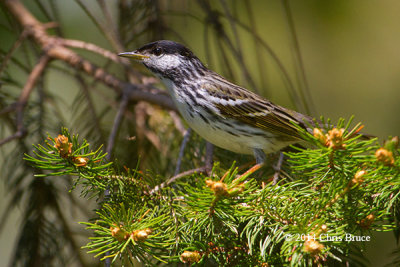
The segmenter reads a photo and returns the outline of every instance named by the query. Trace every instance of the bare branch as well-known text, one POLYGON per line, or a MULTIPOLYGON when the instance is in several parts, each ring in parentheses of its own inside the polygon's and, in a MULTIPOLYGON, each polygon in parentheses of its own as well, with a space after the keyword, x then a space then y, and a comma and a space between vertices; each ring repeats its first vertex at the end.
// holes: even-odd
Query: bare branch
POLYGON ((94 44, 85 42, 80 40, 67 39, 63 39, 62 41, 65 46, 67 46, 86 50, 102 55, 102 56, 111 60, 117 63, 122 63, 126 60, 121 60, 124 58, 119 57, 114 53, 110 51, 100 47, 94 44))
MULTIPOLYGON (((97 79, 115 90, 116 92, 121 93, 128 88, 132 91, 131 96, 131 100, 140 101, 144 101, 159 105, 164 108, 169 109, 176 110, 176 109, 171 99, 168 95, 157 89, 145 85, 133 84, 129 84, 122 81, 107 72, 103 69, 93 64, 89 61, 81 57, 77 54, 64 46, 64 39, 54 36, 48 35, 46 31, 46 26, 35 18, 25 7, 19 0, 3 0, 11 12, 24 29, 28 30, 28 35, 42 47, 44 53, 51 57, 51 58, 61 60, 67 63, 72 67, 83 71, 97 79)), ((76 41, 74 45, 78 45, 76 41)))
POLYGON ((25 134, 24 132, 18 131, 16 132, 12 135, 0 140, 0 146, 2 146, 2 145, 7 143, 15 139, 17 139, 22 138, 25 134))
POLYGON ((39 61, 35 66, 30 73, 30 74, 19 97, 16 108, 17 112, 17 127, 19 130, 22 126, 23 120, 23 111, 27 103, 29 97, 40 76, 41 76, 50 59, 47 55, 43 55, 39 60, 39 61))
POLYGON ((201 167, 189 170, 181 173, 172 177, 166 181, 155 187, 148 193, 153 194, 157 192, 161 189, 169 185, 175 181, 186 176, 188 176, 197 173, 202 173, 206 171, 206 167, 204 166, 202 167, 201 167))

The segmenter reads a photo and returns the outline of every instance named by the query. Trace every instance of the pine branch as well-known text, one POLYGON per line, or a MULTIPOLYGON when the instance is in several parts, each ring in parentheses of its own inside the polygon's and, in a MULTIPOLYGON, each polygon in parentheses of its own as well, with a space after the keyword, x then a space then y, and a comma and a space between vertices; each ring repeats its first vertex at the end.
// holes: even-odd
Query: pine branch
POLYGON ((330 261, 351 262, 357 259, 351 257, 363 242, 369 241, 371 231, 392 231, 398 228, 395 218, 400 195, 398 138, 391 138, 381 147, 375 138, 369 140, 358 133, 361 128, 359 124, 351 128, 350 123, 340 119, 336 128, 328 127, 315 128, 313 134, 303 131, 303 136, 314 148, 295 148, 295 151, 286 153, 289 158, 286 171, 293 181, 285 178, 274 185, 271 177, 257 177, 253 168, 241 175, 235 165, 226 170, 215 164, 210 178, 198 173, 168 181, 156 190, 150 190, 155 181, 154 175, 144 173, 138 169, 119 171, 114 163, 106 163, 104 153, 99 149, 92 151, 86 140, 80 142, 76 136, 71 136, 65 128, 56 139, 49 138, 45 145, 37 145, 33 156, 26 155, 26 159, 35 167, 47 171, 45 175, 50 176, 68 174, 77 176, 76 183, 84 184, 82 196, 102 196, 106 188, 110 188, 109 198, 102 200, 93 222, 84 222, 95 235, 85 248, 103 259, 110 258, 115 262, 124 258, 137 259, 146 264, 152 265, 159 261, 166 263, 178 262, 206 264, 212 262, 222 265, 257 265, 268 264, 305 266, 312 265, 323 265, 330 261))

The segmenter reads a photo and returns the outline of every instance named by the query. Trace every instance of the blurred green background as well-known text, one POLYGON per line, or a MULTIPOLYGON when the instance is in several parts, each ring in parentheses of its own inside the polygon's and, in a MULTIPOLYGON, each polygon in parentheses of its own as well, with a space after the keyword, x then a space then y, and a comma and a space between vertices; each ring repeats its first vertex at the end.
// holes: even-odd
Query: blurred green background
MULTIPOLYGON (((249 13, 247 1, 226 1, 213 1, 213 7, 223 13, 224 5, 230 6, 233 15, 246 25, 256 24, 255 31, 272 49, 286 69, 296 87, 300 84, 296 80, 300 72, 304 71, 311 99, 307 99, 307 103, 311 106, 314 116, 322 115, 335 121, 340 117, 348 118, 355 114, 355 122, 361 121, 365 126, 365 131, 382 138, 392 135, 398 135, 400 130, 400 108, 398 104, 400 97, 400 1, 394 0, 373 1, 355 0, 326 0, 288 1, 299 46, 304 69, 299 69, 295 59, 296 52, 287 15, 281 1, 272 0, 264 1, 251 1, 251 9, 249 13)), ((195 53, 198 57, 212 69, 227 76, 227 68, 220 60, 220 49, 216 44, 215 38, 209 36, 204 26, 205 14, 197 1, 157 1, 167 11, 162 15, 170 30, 162 34, 166 38, 185 42, 195 53), (204 45, 208 42, 211 49, 204 45)), ((237 26, 240 45, 246 65, 260 94, 264 95, 277 104, 296 109, 297 104, 291 101, 286 85, 270 56, 265 50, 256 51, 254 41, 246 31, 237 26), (257 62, 262 59, 262 69, 257 62)), ((53 1, 59 7, 65 37, 90 42, 111 50, 111 46, 75 1, 53 1)), ((20 222, 18 211, 13 210, 12 214, 7 214, 7 220, 0 234, 0 266, 6 266, 13 252, 20 222)), ((389 261, 390 254, 397 245, 391 233, 373 235, 372 241, 366 245, 372 266, 382 266, 389 261)), ((47 82, 52 91, 65 102, 65 110, 69 109, 78 90, 77 85, 66 77, 58 73, 50 73, 47 77, 47 82)), ((16 39, 10 32, 0 29, 1 49, 7 51, 16 39)), ((232 66, 236 83, 249 87, 249 83, 242 74, 241 65, 237 63, 232 66)), ((22 1, 39 19, 45 20, 35 1, 22 1)), ((3 199, 0 203, 0 210, 3 215, 9 197, 0 183, 0 192, 3 199)), ((81 1, 101 17, 95 1, 81 1)), ((225 21, 225 25, 234 37, 230 24, 225 21)), ((108 2, 111 11, 116 12, 112 2, 108 2)), ((66 121, 71 120, 71 114, 65 113, 66 121)), ((90 53, 79 52, 84 56, 93 57, 90 53)), ((126 48, 133 50, 138 47, 131 46, 126 48)), ((132 65, 136 68, 140 68, 137 63, 132 65)), ((20 79, 27 79, 22 74, 20 79)), ((3 135, 8 132, 3 128, 3 135)), ((0 15, 0 21, 5 18, 0 15)))

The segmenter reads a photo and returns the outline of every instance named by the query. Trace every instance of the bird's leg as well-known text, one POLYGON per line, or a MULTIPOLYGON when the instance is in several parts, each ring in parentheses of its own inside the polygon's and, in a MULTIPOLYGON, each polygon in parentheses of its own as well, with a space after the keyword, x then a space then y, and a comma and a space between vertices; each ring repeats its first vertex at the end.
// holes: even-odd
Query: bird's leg
POLYGON ((280 173, 281 171, 282 164, 283 162, 284 154, 281 152, 279 152, 279 157, 277 162, 274 166, 273 164, 273 168, 275 172, 273 178, 273 184, 276 184, 278 182, 280 173))
POLYGON ((256 161, 257 166, 258 165, 262 165, 261 166, 265 164, 266 160, 266 156, 263 150, 262 149, 258 149, 254 148, 253 151, 256 161))
MULTIPOLYGON (((279 152, 279 157, 277 163, 272 166, 275 172, 273 176, 273 184, 275 184, 278 182, 280 173, 281 173, 281 168, 283 163, 284 155, 282 152, 279 152)), ((253 149, 253 152, 256 159, 256 164, 253 168, 255 167, 258 168, 257 169, 265 164, 266 160, 266 156, 263 150, 259 149, 253 149), (260 167, 256 167, 257 166, 258 166, 260 167)))
POLYGON ((259 169, 265 165, 266 157, 266 156, 263 150, 259 149, 253 149, 253 152, 256 160, 256 164, 249 169, 244 173, 237 178, 238 179, 239 179, 244 176, 247 176, 251 174, 259 169))

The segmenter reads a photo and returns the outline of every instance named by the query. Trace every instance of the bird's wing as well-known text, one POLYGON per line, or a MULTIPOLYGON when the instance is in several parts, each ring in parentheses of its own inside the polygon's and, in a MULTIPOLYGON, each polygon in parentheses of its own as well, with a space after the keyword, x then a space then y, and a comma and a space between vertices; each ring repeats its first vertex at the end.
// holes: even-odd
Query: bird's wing
POLYGON ((293 124, 293 122, 306 128, 305 121, 311 121, 311 118, 296 112, 271 103, 271 102, 239 86, 227 82, 225 83, 218 83, 218 85, 208 83, 202 86, 212 97, 214 106, 216 106, 220 116, 237 120, 241 122, 275 134, 283 138, 285 137, 291 139, 300 139, 298 131, 293 124))

